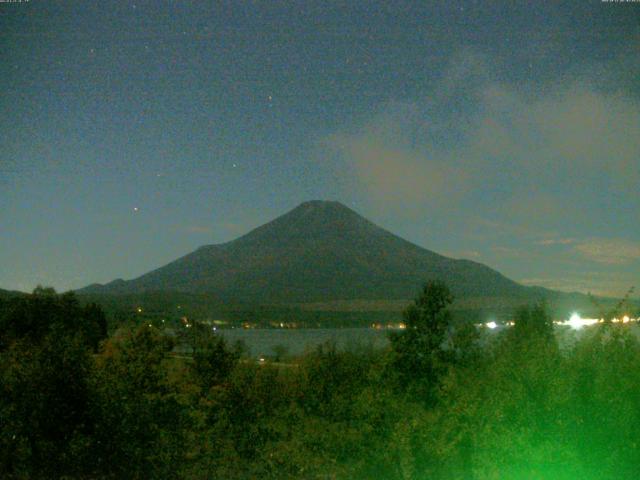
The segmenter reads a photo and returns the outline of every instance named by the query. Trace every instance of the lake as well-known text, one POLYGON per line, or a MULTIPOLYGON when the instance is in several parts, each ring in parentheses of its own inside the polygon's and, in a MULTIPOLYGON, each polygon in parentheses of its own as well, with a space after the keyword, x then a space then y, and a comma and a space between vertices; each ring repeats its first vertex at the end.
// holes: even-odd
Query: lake
POLYGON ((274 348, 281 346, 285 348, 287 354, 296 355, 304 353, 306 349, 311 349, 325 342, 332 342, 340 349, 354 345, 362 345, 382 348, 388 344, 387 333, 391 330, 378 330, 370 328, 347 328, 337 329, 328 328, 324 329, 220 329, 217 333, 225 338, 230 345, 238 341, 243 341, 249 350, 250 355, 257 357, 264 355, 269 356, 274 354, 274 348))
MULTIPOLYGON (((230 345, 238 341, 243 341, 249 350, 249 354, 255 357, 274 355, 274 348, 281 346, 285 348, 286 354, 298 355, 325 342, 332 342, 341 349, 355 345, 372 346, 378 348, 382 348, 388 345, 388 333, 395 330, 386 329, 358 328, 282 329, 220 329, 217 333, 225 338, 230 345)), ((576 331, 566 326, 555 327, 556 335, 560 347, 569 350, 584 333, 591 331, 595 327, 587 327, 576 331)), ((491 336, 503 330, 506 327, 499 327, 495 330, 484 330, 485 335, 491 336)), ((637 323, 629 326, 633 333, 640 337, 640 329, 637 323)), ((485 341, 490 337, 485 336, 485 341)))

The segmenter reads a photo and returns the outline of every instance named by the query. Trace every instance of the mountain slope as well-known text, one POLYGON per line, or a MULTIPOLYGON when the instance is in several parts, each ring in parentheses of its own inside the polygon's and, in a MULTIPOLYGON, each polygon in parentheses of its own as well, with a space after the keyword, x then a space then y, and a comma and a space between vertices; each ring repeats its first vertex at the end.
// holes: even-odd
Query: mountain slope
POLYGON ((22 292, 16 291, 12 291, 8 290, 0 289, 0 300, 5 300, 18 296, 22 296, 27 294, 22 292))
POLYGON ((377 226, 338 202, 311 201, 302 204, 289 212, 235 240, 222 244, 205 246, 160 268, 130 281, 118 280, 105 285, 90 285, 78 293, 139 293, 157 291, 172 291, 209 294, 227 302, 270 303, 287 303, 363 299, 412 299, 420 287, 429 279, 441 279, 447 282, 457 297, 491 296, 530 297, 535 294, 544 294, 545 290, 521 286, 485 265, 467 260, 454 260, 413 244, 377 226))

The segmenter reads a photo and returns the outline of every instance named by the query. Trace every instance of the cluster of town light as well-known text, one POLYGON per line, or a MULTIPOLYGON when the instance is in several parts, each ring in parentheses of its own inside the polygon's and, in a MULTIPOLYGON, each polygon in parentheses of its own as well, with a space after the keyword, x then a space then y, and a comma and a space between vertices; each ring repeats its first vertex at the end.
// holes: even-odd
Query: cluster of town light
MULTIPOLYGON (((569 326, 574 329, 579 329, 583 327, 605 322, 605 319, 583 318, 578 314, 574 312, 571 316, 568 321, 553 322, 560 325, 565 325, 569 326)), ((627 323, 636 322, 640 321, 640 318, 631 318, 627 315, 625 315, 620 318, 615 318, 611 319, 611 323, 627 323)))
MULTIPOLYGON (((565 325, 577 330, 583 327, 590 326, 600 323, 604 323, 604 319, 582 318, 577 312, 573 312, 568 320, 554 321, 553 323, 557 325, 565 325)), ((621 318, 614 318, 610 321, 613 323, 621 323, 640 322, 640 317, 635 319, 628 316, 629 315, 625 315, 621 318)), ((483 326, 492 330, 497 328, 500 325, 494 321, 490 321, 476 326, 483 326)), ((407 327, 403 322, 396 325, 387 325, 387 328, 396 328, 403 329, 407 327)), ((181 319, 185 327, 188 328, 192 326, 186 317, 182 317, 181 319)), ((372 328, 379 329, 384 327, 380 324, 376 324, 372 324, 372 328)), ((143 311, 142 307, 137 307, 136 309, 137 313, 142 313, 143 311)), ((514 322, 510 321, 505 323, 506 326, 513 326, 514 322)), ((284 325, 282 322, 278 325, 283 329, 284 325)), ((218 330, 214 326, 213 331, 218 330)), ((181 309, 181 305, 176 308, 181 309)), ((164 324, 164 319, 161 320, 164 324)), ((246 328, 249 327, 242 325, 246 328)))
MULTIPOLYGON (((586 318, 582 318, 578 313, 574 312, 568 320, 554 321, 553 323, 557 325, 564 325, 576 330, 585 327, 594 325, 600 323, 604 323, 604 319, 586 318)), ((639 322, 640 318, 631 318, 627 315, 625 315, 621 318, 614 318, 610 321, 613 323, 624 323, 639 322)), ((483 324, 486 327, 490 329, 496 329, 499 325, 494 321, 490 321, 483 324)), ((507 326, 511 326, 515 323, 511 321, 506 323, 507 326)))

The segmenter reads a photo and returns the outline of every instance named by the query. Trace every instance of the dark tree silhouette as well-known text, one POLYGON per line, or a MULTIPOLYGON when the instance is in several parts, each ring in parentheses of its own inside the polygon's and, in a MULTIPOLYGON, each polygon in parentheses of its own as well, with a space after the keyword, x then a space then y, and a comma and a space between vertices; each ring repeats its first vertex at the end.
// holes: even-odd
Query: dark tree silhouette
POLYGON ((445 347, 445 341, 452 322, 451 314, 447 307, 453 302, 453 297, 448 287, 443 282, 428 282, 417 299, 404 311, 403 315, 406 328, 399 333, 389 335, 394 356, 393 364, 397 372, 401 386, 405 388, 414 386, 427 403, 434 401, 435 389, 441 376, 446 370, 446 365, 452 352, 445 347))

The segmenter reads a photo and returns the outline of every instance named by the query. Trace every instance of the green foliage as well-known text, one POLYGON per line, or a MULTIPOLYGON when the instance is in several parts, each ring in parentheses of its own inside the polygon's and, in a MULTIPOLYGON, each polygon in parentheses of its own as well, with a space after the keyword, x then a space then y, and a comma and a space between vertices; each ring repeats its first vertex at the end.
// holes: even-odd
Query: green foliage
POLYGON ((286 360, 289 355, 289 351, 288 349, 285 345, 279 344, 275 345, 272 349, 273 355, 273 360, 276 362, 281 362, 286 360))
POLYGON ((14 343, 0 355, 0 470, 8 478, 58 478, 63 475, 86 474, 91 468, 76 450, 76 445, 81 444, 92 432, 94 427, 90 410, 90 395, 88 383, 93 365, 92 359, 78 337, 50 334, 35 344, 19 341, 14 343))
POLYGON ((223 337, 210 333, 209 328, 202 330, 194 343, 193 354, 193 363, 192 368, 196 379, 196 383, 206 392, 210 388, 226 381, 230 375, 241 356, 242 349, 239 345, 232 349, 228 347, 223 337))
POLYGON ((123 332, 105 343, 99 355, 91 355, 100 340, 104 317, 99 309, 92 305, 80 307, 72 294, 57 295, 53 290, 38 288, 33 295, 8 301, 1 311, 3 348, 0 352, 0 470, 5 478, 174 478, 175 469, 183 455, 179 444, 185 431, 184 416, 174 394, 165 387, 164 360, 172 344, 147 327, 131 332, 123 332))
POLYGON ((519 343, 526 343, 539 340, 545 342, 554 342, 555 338, 553 321, 544 304, 537 304, 532 307, 526 306, 519 308, 516 312, 514 320, 514 328, 509 331, 514 342, 519 343))
POLYGON ((452 319, 448 306, 452 303, 453 298, 447 286, 440 282, 429 282, 412 305, 407 308, 403 314, 406 328, 399 333, 393 333, 389 336, 394 355, 393 365, 401 384, 404 388, 410 387, 415 389, 418 395, 423 396, 426 402, 432 402, 436 391, 439 380, 446 370, 447 361, 453 352, 444 346, 452 319))
POLYGON ((576 346, 573 354, 568 360, 573 402, 571 416, 574 427, 571 437, 577 446, 581 462, 603 479, 626 478, 637 478, 640 471, 640 446, 637 439, 640 423, 640 344, 635 333, 626 325, 616 325, 612 328, 600 328, 583 338, 576 346))
POLYGON ((92 381, 95 418, 97 425, 94 441, 100 448, 95 460, 100 471, 118 478, 126 477, 137 478, 174 478, 176 466, 183 460, 182 442, 187 421, 175 393, 169 389, 166 380, 166 357, 172 347, 172 342, 159 334, 156 329, 144 325, 133 331, 122 331, 105 343, 103 350, 97 360, 97 369, 92 381))
POLYGON ((472 479, 481 480, 499 478, 522 479, 637 479, 640 449, 636 440, 640 417, 637 400, 640 394, 639 341, 626 325, 614 329, 598 327, 584 333, 573 347, 561 353, 551 330, 549 318, 542 306, 518 310, 514 328, 486 339, 482 353, 471 362, 455 365, 442 380, 437 403, 431 408, 414 408, 397 424, 395 437, 400 453, 403 478, 472 479))
POLYGON ((630 298, 634 291, 635 287, 631 286, 627 291, 623 297, 618 300, 615 304, 607 309, 597 298, 590 294, 589 293, 589 298, 598 311, 598 317, 604 320, 609 325, 614 318, 620 318, 623 314, 623 308, 631 306, 630 298))
POLYGON ((469 323, 453 323, 447 309, 452 297, 443 284, 428 284, 416 302, 405 311, 406 330, 393 338, 387 351, 357 345, 344 351, 329 343, 284 362, 254 362, 200 324, 190 331, 190 355, 176 355, 173 340, 148 324, 118 330, 94 353, 95 342, 79 324, 91 317, 99 325, 100 312, 79 307, 73 297, 42 289, 18 301, 11 299, 0 305, 3 347, 0 351, 0 472, 3 478, 64 478, 291 479, 428 479, 442 480, 539 479, 632 480, 640 475, 640 444, 636 441, 640 423, 640 342, 630 324, 607 324, 589 328, 560 350, 549 314, 543 305, 521 308, 513 315, 514 326, 481 334, 469 323))
POLYGON ((59 295, 51 288, 37 287, 32 295, 15 297, 8 300, 0 310, 0 349, 5 348, 13 342, 23 339, 31 343, 38 343, 53 331, 57 331, 72 335, 79 334, 83 337, 83 341, 95 351, 98 347, 100 341, 106 337, 106 319, 100 307, 94 304, 82 307, 72 292, 59 295))
POLYGON ((101 338, 100 323, 104 318, 96 307, 81 308, 72 294, 57 295, 52 289, 37 288, 31 296, 12 298, 2 305, 0 312, 0 414, 0 469, 8 478, 58 478, 65 475, 82 475, 92 470, 79 448, 91 435, 95 427, 91 413, 91 395, 89 385, 94 366, 90 352, 101 338))
POLYGON ((319 346, 305 357, 301 365, 302 380, 301 393, 303 397, 301 404, 306 411, 331 419, 342 420, 350 417, 352 404, 355 396, 367 383, 367 374, 375 360, 364 352, 359 355, 349 352, 339 352, 333 343, 327 343, 319 346))
POLYGON ((471 469, 478 478, 494 478, 497 474, 510 478, 574 478, 580 470, 574 459, 576 451, 565 440, 567 432, 565 422, 567 395, 564 366, 544 307, 533 307, 517 311, 514 327, 495 339, 489 347, 483 363, 475 366, 472 372, 457 372, 456 382, 461 382, 450 390, 453 405, 470 413, 469 417, 459 419, 467 434, 465 441, 472 452, 471 469))

